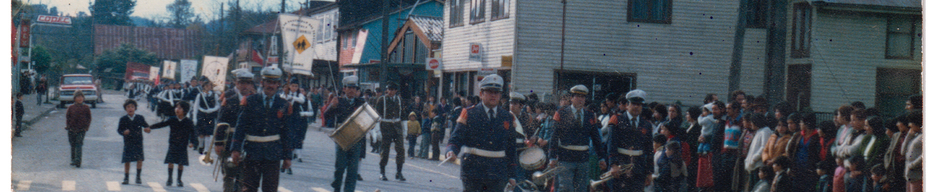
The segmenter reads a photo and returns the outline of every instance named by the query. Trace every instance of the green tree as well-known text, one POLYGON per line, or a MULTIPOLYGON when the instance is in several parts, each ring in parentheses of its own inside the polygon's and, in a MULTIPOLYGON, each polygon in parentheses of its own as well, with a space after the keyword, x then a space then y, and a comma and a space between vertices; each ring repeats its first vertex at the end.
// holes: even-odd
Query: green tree
POLYGON ((41 74, 46 72, 47 69, 49 69, 52 63, 52 57, 49 51, 45 48, 41 46, 36 46, 34 47, 33 47, 31 59, 35 62, 34 68, 37 72, 41 74))
POLYGON ((175 0, 172 4, 165 6, 170 15, 170 24, 175 28, 185 28, 193 22, 193 18, 195 15, 191 6, 191 2, 188 0, 175 0))
POLYGON ((126 70, 126 64, 129 62, 134 62, 148 65, 152 65, 158 62, 159 60, 156 55, 152 52, 138 48, 131 44, 125 43, 117 48, 105 51, 96 58, 93 69, 98 72, 102 72, 106 69, 111 68, 110 73, 123 75, 126 70))
POLYGON ((130 17, 136 4, 136 0, 96 0, 94 4, 90 5, 89 9, 93 17, 95 24, 122 25, 132 26, 134 25, 130 17))

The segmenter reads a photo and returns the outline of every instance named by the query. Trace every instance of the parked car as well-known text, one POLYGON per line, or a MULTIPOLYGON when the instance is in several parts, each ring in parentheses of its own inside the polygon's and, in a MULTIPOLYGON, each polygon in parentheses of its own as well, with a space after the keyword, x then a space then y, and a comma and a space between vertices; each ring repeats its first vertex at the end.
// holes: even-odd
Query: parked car
POLYGON ((98 98, 97 93, 99 91, 95 86, 93 76, 89 74, 65 74, 60 79, 60 85, 58 89, 58 99, 60 103, 58 107, 65 108, 67 104, 74 102, 74 95, 76 91, 81 91, 85 96, 84 102, 90 104, 92 108, 96 108, 98 98))

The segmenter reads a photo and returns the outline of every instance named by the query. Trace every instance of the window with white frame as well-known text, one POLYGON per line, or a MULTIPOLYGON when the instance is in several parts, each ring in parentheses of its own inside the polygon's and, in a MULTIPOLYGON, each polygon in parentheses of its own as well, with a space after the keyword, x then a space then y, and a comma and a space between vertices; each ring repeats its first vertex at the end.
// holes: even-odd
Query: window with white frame
POLYGON ((485 21, 485 10, 486 6, 485 4, 486 0, 470 0, 471 2, 470 17, 470 21, 469 21, 471 24, 480 23, 485 21))
POLYGON ((793 5, 793 17, 791 41, 791 57, 796 58, 804 58, 809 57, 810 54, 812 21, 812 7, 807 3, 799 3, 793 5))
POLYGON ((507 18, 509 17, 510 5, 510 0, 492 0, 492 11, 491 20, 495 20, 507 18))
POLYGON ((464 9, 463 0, 449 0, 449 12, 450 16, 449 21, 449 25, 450 27, 461 26, 463 25, 463 11, 464 9))

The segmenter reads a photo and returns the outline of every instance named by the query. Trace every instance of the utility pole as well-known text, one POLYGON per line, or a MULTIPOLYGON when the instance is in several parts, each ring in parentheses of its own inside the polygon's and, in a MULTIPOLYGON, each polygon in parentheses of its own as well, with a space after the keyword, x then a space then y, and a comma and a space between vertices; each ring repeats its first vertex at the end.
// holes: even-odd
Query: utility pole
POLYGON ((738 10, 738 18, 735 32, 733 45, 732 60, 729 71, 728 98, 732 98, 730 94, 734 91, 739 89, 740 85, 741 75, 741 68, 743 48, 743 44, 746 27, 747 17, 747 6, 748 0, 740 0, 738 10))
MULTIPOLYGON (((278 33, 277 36, 277 41, 278 61, 278 66, 282 68, 285 66, 283 64, 284 60, 283 50, 284 48, 283 33, 278 33)), ((285 13, 285 0, 282 0, 281 4, 281 8, 280 12, 281 14, 285 13)))
POLYGON ((388 54, 388 50, 389 44, 388 40, 389 18, 389 6, 390 0, 383 0, 383 10, 381 38, 381 46, 380 50, 381 60, 381 66, 379 83, 380 87, 384 86, 388 78, 388 61, 389 63, 388 54))
POLYGON ((562 19, 561 48, 560 53, 561 51, 560 60, 560 68, 556 77, 554 81, 555 81, 555 90, 564 90, 562 89, 561 80, 559 79, 563 78, 564 70, 565 52, 565 48, 566 18, 567 0, 560 0, 563 5, 562 19))

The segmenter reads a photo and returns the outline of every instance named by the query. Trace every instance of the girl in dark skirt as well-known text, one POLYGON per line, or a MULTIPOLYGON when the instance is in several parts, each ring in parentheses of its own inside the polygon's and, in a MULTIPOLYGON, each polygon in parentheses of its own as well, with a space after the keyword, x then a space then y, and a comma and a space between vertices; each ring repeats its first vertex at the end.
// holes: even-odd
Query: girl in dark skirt
POLYGON ((186 149, 188 143, 195 142, 194 129, 194 122, 185 116, 190 108, 190 104, 184 101, 180 101, 175 104, 174 112, 175 110, 176 117, 171 117, 162 122, 153 125, 145 130, 145 131, 149 132, 151 128, 156 129, 169 126, 170 128, 169 147, 164 163, 168 165, 168 175, 167 186, 172 185, 172 175, 174 164, 180 165, 178 167, 177 187, 183 187, 181 180, 183 170, 183 166, 188 166, 188 155, 186 149))
POLYGON ((218 115, 218 110, 220 109, 219 94, 213 90, 212 91, 213 86, 212 82, 207 81, 202 86, 202 91, 195 97, 194 112, 195 115, 193 119, 197 120, 197 125, 196 123, 198 138, 198 151, 202 154, 207 153, 204 151, 205 147, 205 140, 213 133, 218 115))
POLYGON ((142 167, 142 162, 144 158, 142 142, 143 143, 142 131, 149 133, 149 130, 142 129, 149 126, 143 116, 137 115, 135 113, 137 106, 137 102, 132 99, 127 99, 123 105, 128 115, 123 117, 119 121, 119 125, 117 132, 124 136, 124 148, 121 162, 124 163, 124 179, 122 184, 129 184, 129 176, 130 162, 137 162, 137 167, 136 184, 142 184, 140 177, 142 167))

